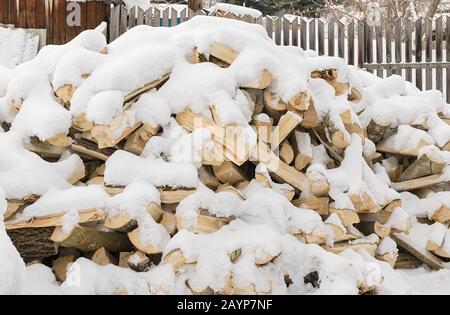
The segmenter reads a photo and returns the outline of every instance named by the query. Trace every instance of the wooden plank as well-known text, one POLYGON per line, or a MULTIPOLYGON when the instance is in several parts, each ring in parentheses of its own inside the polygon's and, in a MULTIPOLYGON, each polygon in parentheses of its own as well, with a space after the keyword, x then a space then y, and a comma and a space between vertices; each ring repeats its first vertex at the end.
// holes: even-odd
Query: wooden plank
MULTIPOLYGON (((161 11, 159 9, 155 8, 154 7, 152 25, 154 27, 160 27, 161 23, 161 11)), ((191 14, 191 11, 189 11, 189 14, 191 14)), ((191 17, 192 16, 189 16, 189 20, 191 17)))
POLYGON ((309 39, 309 45, 308 49, 316 51, 316 25, 317 19, 312 19, 309 23, 308 27, 309 39))
POLYGON ((283 37, 283 45, 285 46, 289 46, 290 44, 290 35, 289 37, 290 32, 289 28, 290 24, 289 19, 288 21, 285 17, 281 18, 282 24, 283 34, 282 39, 283 37))
POLYGON ((374 62, 373 61, 373 34, 372 27, 367 24, 367 22, 364 22, 364 26, 365 34, 364 38, 365 42, 365 62, 370 63, 374 62))
POLYGON ((137 12, 136 26, 137 25, 143 25, 144 23, 144 10, 140 7, 138 7, 137 12))
POLYGON ((255 19, 255 24, 263 25, 263 16, 261 15, 259 16, 255 19))
POLYGON ((333 21, 329 21, 328 26, 328 56, 335 56, 335 24, 333 21))
MULTIPOLYGON (((386 59, 386 63, 391 63, 392 61, 392 39, 393 25, 388 21, 387 21, 383 24, 385 24, 385 35, 386 59)), ((392 70, 388 69, 386 74, 388 77, 392 75, 392 70)))
POLYGON ((82 32, 87 29, 88 18, 87 13, 88 15, 88 7, 87 3, 80 3, 80 11, 81 9, 80 16, 80 25, 76 27, 76 35, 78 35, 82 32))
POLYGON ((268 35, 270 38, 273 38, 273 20, 271 16, 266 16, 264 19, 265 23, 265 27, 268 35))
POLYGON ((437 184, 448 182, 443 176, 439 174, 440 175, 432 175, 425 177, 410 180, 402 182, 394 183, 390 184, 392 188, 399 192, 406 191, 410 191, 422 188, 430 187, 431 186, 437 184))
POLYGON ((26 8, 27 6, 26 15, 26 27, 29 28, 35 28, 36 25, 35 20, 36 4, 36 0, 25 0, 26 2, 26 8))
POLYGON ((275 42, 277 45, 281 45, 281 41, 282 23, 282 18, 280 17, 278 17, 275 22, 275 42))
POLYGON ((36 9, 35 14, 35 28, 40 29, 45 29, 45 21, 46 17, 45 12, 45 4, 46 0, 34 0, 36 1, 35 4, 36 9))
POLYGON ((180 14, 180 23, 181 23, 187 20, 187 10, 185 7, 184 9, 180 11, 179 16, 180 14))
MULTIPOLYGON (((433 55, 432 48, 433 50, 432 44, 433 46, 432 39, 432 21, 429 17, 425 18, 425 25, 426 45, 425 49, 426 55, 425 57, 427 62, 431 62, 432 60, 432 53, 433 55)), ((433 84, 432 79, 432 69, 427 69, 426 72, 426 89, 428 90, 432 89, 433 84)))
POLYGON ((178 14, 176 9, 172 8, 171 7, 170 16, 170 26, 172 26, 172 27, 177 25, 178 23, 178 14))
MULTIPOLYGON (((18 2, 16 1, 11 0, 7 0, 5 1, 9 1, 9 12, 8 16, 9 20, 8 22, 9 24, 18 25, 18 2)), ((47 0, 46 3, 48 2, 47 0)), ((51 4, 51 1, 50 2, 51 4)), ((48 29, 47 30, 48 32, 48 29)))
POLYGON ((365 35, 364 24, 359 21, 357 21, 358 43, 357 51, 358 55, 358 67, 362 68, 364 67, 365 59, 365 35))
POLYGON ((292 22, 291 42, 291 45, 297 47, 299 47, 299 31, 298 18, 295 18, 292 22))
POLYGON ((353 18, 347 28, 347 36, 348 40, 347 42, 348 48, 347 46, 348 54, 348 63, 351 65, 356 65, 355 62, 355 46, 354 48, 355 40, 355 21, 353 18))
POLYGON ((345 26, 343 23, 339 22, 338 21, 337 27, 338 25, 338 55, 340 58, 344 58, 345 56, 345 26))
MULTIPOLYGON (((394 35, 395 55, 395 62, 397 63, 401 63, 402 61, 402 21, 400 18, 395 21, 394 26, 394 35)), ((402 71, 400 70, 401 71, 396 70, 398 71, 394 71, 395 74, 402 75, 402 71)))
MULTIPOLYGON (((435 32, 436 52, 436 61, 438 62, 442 62, 443 60, 442 48, 444 47, 442 46, 443 36, 442 30, 443 24, 443 20, 442 16, 440 16, 435 20, 436 26, 435 32)), ((441 68, 437 68, 436 71, 436 89, 443 91, 443 69, 441 68)))
MULTIPOLYGON (((422 53, 423 45, 422 47, 423 26, 423 22, 422 18, 419 18, 415 23, 415 54, 416 56, 415 61, 418 62, 424 61, 422 59, 422 53)), ((422 90, 423 86, 422 73, 422 69, 418 69, 415 71, 416 79, 416 87, 422 90)))
POLYGON ((0 0, 0 23, 5 24, 9 24, 9 7, 10 1, 8 0, 0 0))
MULTIPOLYGON (((61 22, 63 20, 62 13, 62 7, 61 9, 62 4, 60 1, 54 0, 53 1, 53 3, 51 11, 52 15, 53 34, 52 40, 52 44, 61 44, 62 40, 62 34, 65 21, 61 22)), ((64 32, 64 36, 65 38, 65 34, 64 32)))
POLYGON ((119 32, 119 36, 123 34, 127 31, 127 27, 128 21, 127 22, 128 17, 128 13, 126 7, 122 6, 120 6, 120 17, 119 32))
POLYGON ((443 261, 426 250, 420 249, 404 234, 397 233, 390 236, 399 246, 403 248, 411 254, 434 269, 441 269, 445 267, 443 261))
POLYGON ((318 20, 318 54, 321 56, 325 54, 325 25, 323 21, 322 20, 318 20))
POLYGON ((52 44, 53 36, 53 27, 52 10, 53 2, 51 1, 46 0, 45 3, 45 26, 47 35, 46 36, 46 44, 52 44))
MULTIPOLYGON (((376 62, 378 63, 382 63, 383 61, 383 29, 381 25, 375 27, 376 37, 376 62)), ((376 72, 377 76, 382 77, 383 77, 383 70, 378 69, 376 72)))
MULTIPOLYGON (((412 37, 413 31, 413 24, 411 20, 407 18, 404 22, 405 28, 405 62, 412 62, 412 51, 413 41, 412 37)), ((412 82, 412 70, 407 70, 405 71, 406 75, 406 80, 412 82)))
POLYGON ((23 1, 18 1, 18 23, 15 27, 26 28, 26 19, 27 15, 26 14, 27 10, 26 5, 27 4, 26 1, 22 0, 23 1))
POLYGON ((300 31, 301 29, 300 38, 300 47, 305 50, 307 49, 307 23, 304 17, 299 19, 300 23, 300 31))
POLYGON ((133 28, 136 24, 136 6, 133 6, 128 12, 128 29, 129 29, 133 28))
POLYGON ((110 42, 115 40, 115 39, 119 37, 120 29, 120 6, 116 5, 115 5, 111 7, 110 19, 109 26, 109 38, 110 42))
POLYGON ((162 11, 162 22, 161 26, 164 27, 169 27, 169 8, 166 8, 166 9, 162 11))

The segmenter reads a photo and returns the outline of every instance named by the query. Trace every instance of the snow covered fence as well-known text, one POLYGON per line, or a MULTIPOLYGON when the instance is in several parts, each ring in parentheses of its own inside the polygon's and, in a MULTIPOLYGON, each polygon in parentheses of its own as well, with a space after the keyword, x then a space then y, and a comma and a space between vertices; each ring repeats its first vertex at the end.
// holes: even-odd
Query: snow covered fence
MULTIPOLYGON (((208 15, 216 15, 262 25, 267 31, 269 36, 279 45, 291 45, 318 51, 319 55, 337 56, 345 59, 348 64, 355 65, 375 73, 382 78, 395 74, 401 75, 422 90, 438 89, 448 96, 446 101, 450 102, 450 40, 450 16, 444 15, 432 20, 427 18, 420 18, 414 21, 406 19, 399 19, 395 21, 384 21, 377 26, 373 26, 367 22, 353 19, 338 22, 321 19, 309 19, 291 15, 286 15, 282 18, 270 16, 255 16, 250 14, 235 12, 219 13, 212 11, 208 15)), ((175 26, 197 15, 207 15, 203 10, 196 13, 184 6, 150 7, 146 10, 136 7, 129 10, 122 6, 115 6, 111 7, 110 20, 109 39, 113 40, 132 27, 145 24, 157 27, 161 26, 166 27, 175 26)))

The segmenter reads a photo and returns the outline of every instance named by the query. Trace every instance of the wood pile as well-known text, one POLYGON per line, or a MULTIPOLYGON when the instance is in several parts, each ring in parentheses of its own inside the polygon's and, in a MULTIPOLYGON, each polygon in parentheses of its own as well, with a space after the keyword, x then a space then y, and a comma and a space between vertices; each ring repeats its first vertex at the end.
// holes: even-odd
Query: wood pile
MULTIPOLYGON (((313 210, 321 216, 326 228, 324 233, 307 233, 301 230, 291 231, 292 235, 303 242, 322 246, 327 251, 338 254, 348 249, 364 250, 377 259, 402 268, 416 266, 415 258, 437 269, 443 265, 441 259, 450 258, 450 234, 448 227, 450 209, 447 204, 438 205, 425 224, 432 224, 437 236, 429 240, 426 252, 413 247, 403 236, 410 232, 411 220, 402 209, 402 198, 387 198, 381 203, 373 194, 368 172, 377 165, 384 168, 394 190, 398 192, 412 192, 421 198, 442 189, 449 179, 442 175, 448 163, 438 153, 450 150, 450 142, 443 144, 438 150, 422 154, 420 149, 430 144, 420 140, 415 147, 399 148, 395 145, 396 129, 372 120, 365 128, 358 120, 359 113, 352 110, 343 111, 338 117, 321 116, 316 110, 314 100, 307 92, 301 91, 288 102, 284 102, 271 90, 273 75, 265 69, 252 83, 239 87, 255 106, 251 126, 257 135, 256 143, 252 145, 243 137, 239 126, 223 125, 213 104, 210 109, 210 115, 199 114, 187 109, 173 116, 178 124, 191 133, 204 127, 211 133, 214 147, 203 148, 199 179, 206 187, 217 192, 231 192, 241 201, 246 199, 242 192, 253 179, 262 186, 278 191, 294 206, 313 210), (366 183, 359 192, 348 190, 344 195, 350 206, 345 208, 338 201, 328 172, 344 167, 346 163, 361 171, 344 175, 366 183), (347 161, 356 144, 362 147, 369 143, 375 144, 375 150, 361 150, 359 160, 347 161), (386 244, 393 240, 401 247, 399 253, 386 244), (325 172, 311 166, 318 161, 319 155, 325 172)), ((24 221, 14 220, 24 209, 39 200, 40 196, 31 195, 21 200, 8 200, 8 207, 4 219, 8 234, 27 263, 39 261, 51 266, 58 280, 65 281, 67 267, 79 257, 85 257, 100 265, 111 264, 141 272, 160 262, 172 265, 175 271, 195 263, 179 249, 167 252, 156 244, 143 242, 137 220, 128 214, 110 216, 102 209, 87 209, 80 211, 78 225, 68 233, 63 227, 65 214, 71 209, 61 209, 60 213, 24 221)), ((95 125, 82 115, 74 118, 69 134, 61 134, 43 142, 34 137, 26 148, 48 161, 57 161, 66 149, 82 157, 83 164, 67 176, 68 183, 79 185, 102 184, 106 192, 114 197, 124 192, 125 187, 109 185, 105 181, 105 163, 113 153, 121 150, 140 156, 149 140, 162 133, 162 128, 138 121, 130 127, 123 128, 127 113, 142 96, 159 90, 169 80, 171 73, 162 77, 125 96, 124 110, 114 118, 110 125, 95 125)), ((177 215, 176 209, 180 203, 197 190, 191 187, 157 187, 161 203, 150 202, 147 206, 147 213, 173 236, 185 226, 184 218, 177 215)), ((343 96, 353 103, 361 102, 365 92, 347 82, 338 81, 338 69, 316 69, 310 73, 311 79, 321 79, 334 89, 335 96, 343 96)), ((207 209, 199 208, 196 222, 188 228, 191 233, 200 234, 216 232, 234 220, 233 216, 216 216, 207 209)), ((211 62, 223 67, 229 67, 240 54, 231 47, 217 42, 211 48, 210 57, 197 53, 191 62, 211 62)), ((53 92, 61 105, 69 109, 76 87, 67 84, 53 92)), ((244 288, 237 285, 231 276, 227 285, 218 293, 271 293, 258 291, 253 283, 244 288)), ((277 258, 274 253, 256 258, 256 266, 265 266, 277 258)), ((188 280, 187 285, 194 294, 215 292, 198 286, 188 280)), ((241 253, 237 250, 229 253, 230 261, 236 261, 241 253)), ((411 128, 427 131, 430 126, 411 124, 411 128)), ((21 106, 19 101, 15 106, 19 111, 21 106)), ((361 287, 361 292, 373 290, 361 287)))

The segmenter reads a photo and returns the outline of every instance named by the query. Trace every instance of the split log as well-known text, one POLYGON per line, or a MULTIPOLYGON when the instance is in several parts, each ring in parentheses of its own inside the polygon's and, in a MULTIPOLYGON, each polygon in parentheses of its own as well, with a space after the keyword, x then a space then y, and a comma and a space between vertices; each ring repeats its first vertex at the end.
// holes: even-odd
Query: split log
MULTIPOLYGON (((182 200, 190 195, 196 191, 194 188, 185 188, 173 189, 169 187, 165 187, 161 188, 157 188, 160 194, 161 203, 166 204, 173 204, 181 202, 182 200)), ((124 187, 115 187, 106 185, 105 190, 109 195, 114 196, 124 191, 124 187)))
POLYGON ((308 179, 310 187, 311 192, 317 197, 327 197, 330 190, 330 185, 328 182, 327 178, 321 173, 317 171, 308 171, 306 175, 308 179))
POLYGON ((331 247, 323 245, 322 247, 329 252, 336 254, 336 255, 341 253, 346 250, 349 249, 356 251, 361 250, 366 250, 371 256, 375 257, 376 250, 377 248, 377 244, 356 244, 342 243, 338 243, 331 247))
POLYGON ((384 140, 377 145, 376 147, 379 152, 391 154, 415 157, 419 156, 419 153, 422 148, 429 145, 429 144, 422 140, 419 142, 415 148, 413 148, 398 150, 391 145, 387 140, 389 140, 389 138, 385 140, 384 140))
POLYGON ((29 262, 35 260, 41 260, 45 258, 55 256, 58 252, 58 245, 53 242, 50 238, 53 231, 53 227, 43 227, 41 228, 23 228, 11 230, 7 230, 7 234, 25 262, 29 262))
POLYGON ((315 128, 319 127, 321 124, 321 120, 316 111, 312 99, 307 110, 303 112, 303 119, 300 124, 303 127, 308 129, 315 128))
POLYGON ((288 112, 280 118, 277 126, 272 133, 271 144, 271 149, 274 150, 285 140, 294 129, 298 126, 302 119, 302 117, 292 112, 288 112))
POLYGON ((308 93, 306 92, 300 92, 290 100, 289 101, 287 105, 289 110, 296 111, 300 112, 305 111, 309 108, 310 104, 310 97, 308 93))
POLYGON ((124 150, 128 151, 137 155, 140 155, 143 151, 149 139, 157 134, 160 127, 154 127, 148 124, 144 123, 142 126, 129 136, 124 146, 124 150))
POLYGON ((244 198, 240 191, 236 188, 227 183, 228 184, 223 184, 216 189, 216 191, 217 193, 222 192, 227 192, 235 194, 239 199, 244 200, 244 198))
POLYGON ((368 138, 375 143, 377 143, 381 141, 384 137, 390 126, 389 124, 383 125, 377 123, 373 120, 372 119, 366 129, 368 138))
POLYGON ((103 247, 102 247, 97 250, 94 253, 91 258, 92 261, 98 265, 103 266, 109 265, 110 264, 117 265, 118 263, 117 259, 113 256, 103 247))
POLYGON ((46 159, 59 159, 66 149, 61 147, 57 147, 50 144, 46 142, 41 142, 35 138, 31 138, 31 139, 30 143, 25 143, 24 146, 26 149, 37 154, 43 158, 46 159))
POLYGON ((324 197, 320 198, 301 199, 292 200, 292 204, 297 207, 309 209, 316 211, 319 215, 325 216, 330 214, 329 207, 329 198, 327 197, 324 197))
POLYGON ((358 103, 362 98, 362 94, 356 88, 352 87, 351 86, 351 90, 348 96, 348 100, 352 102, 358 103))
POLYGON ((290 164, 294 161, 294 151, 293 147, 289 142, 288 140, 285 140, 281 145, 279 152, 280 159, 285 163, 289 165, 290 164))
POLYGON ((405 235, 400 233, 397 233, 390 236, 399 246, 403 248, 418 259, 432 268, 438 270, 444 268, 444 264, 442 260, 438 258, 429 252, 418 247, 405 235))
POLYGON ((177 231, 176 216, 172 213, 165 211, 160 222, 159 223, 166 228, 167 232, 171 235, 175 235, 177 231))
MULTIPOLYGON (((106 217, 105 221, 103 225, 107 228, 118 232, 127 233, 133 230, 137 227, 137 221, 131 218, 130 214, 126 213, 113 217, 109 217, 111 216, 106 217)), ((164 213, 162 209, 156 203, 152 202, 147 209, 147 213, 152 216, 152 217, 156 222, 160 222, 162 218, 164 213)))
POLYGON ((210 55, 216 58, 225 62, 230 65, 234 62, 234 60, 238 57, 239 53, 235 50, 227 45, 216 42, 211 46, 210 53, 210 55))
POLYGON ((80 139, 71 145, 70 149, 81 156, 90 159, 96 159, 100 160, 105 161, 111 156, 114 150, 110 148, 99 149, 97 144, 91 141, 84 139, 80 139))
POLYGON ((359 216, 354 210, 348 209, 338 209, 330 207, 329 209, 329 213, 336 213, 339 217, 343 225, 347 227, 356 224, 360 222, 360 220, 359 216))
POLYGON ((66 134, 61 133, 51 138, 46 140, 47 143, 56 147, 62 147, 62 148, 70 146, 72 141, 71 140, 66 134))
POLYGON ((222 184, 219 180, 213 173, 211 167, 207 165, 203 165, 202 167, 198 169, 199 179, 205 186, 213 190, 215 190, 222 184))
POLYGON ((271 151, 267 145, 262 142, 258 142, 258 144, 255 149, 252 153, 252 157, 256 158, 260 162, 264 164, 268 170, 272 172, 279 177, 285 182, 289 184, 295 188, 300 190, 304 190, 304 186, 308 184, 308 178, 303 174, 298 171, 294 168, 288 165, 282 161, 271 151))
MULTIPOLYGON (((6 221, 5 224, 6 230, 10 230, 26 228, 56 227, 62 225, 62 221, 65 214, 65 212, 47 216, 37 217, 32 219, 28 221, 17 222, 13 221, 10 222, 6 221)), ((94 209, 86 209, 88 210, 79 211, 80 218, 79 223, 97 222, 105 220, 105 212, 94 209)))
MULTIPOLYGON (((197 219, 194 225, 189 227, 189 231, 196 233, 212 233, 218 231, 222 227, 228 224, 233 220, 233 218, 223 217, 217 217, 209 213, 204 209, 198 209, 197 219)), ((180 230, 184 229, 187 225, 182 217, 176 215, 176 221, 177 229, 180 230)))
POLYGON ((143 86, 143 87, 136 90, 127 95, 124 100, 124 103, 128 103, 132 101, 142 94, 146 93, 157 88, 167 81, 168 80, 170 75, 166 74, 159 79, 152 82, 143 86))
POLYGON ((254 115, 252 122, 252 124, 258 136, 258 140, 269 144, 271 140, 272 134, 273 119, 272 119, 268 116, 265 114, 259 114, 255 116, 254 115))
POLYGON ((101 149, 113 147, 127 137, 133 132, 142 126, 142 122, 137 122, 133 125, 127 127, 123 129, 123 126, 127 124, 128 118, 128 113, 126 110, 114 118, 110 126, 102 125, 98 125, 93 127, 91 131, 93 136, 96 140, 98 144, 98 148, 101 149), (120 133, 118 132, 120 129, 120 133))
POLYGON ((298 171, 302 171, 312 160, 312 148, 310 135, 307 133, 297 131, 293 131, 295 132, 291 135, 291 141, 295 155, 294 166, 298 171))
POLYGON ((148 244, 144 244, 141 240, 140 234, 141 232, 139 227, 134 230, 133 231, 128 233, 128 237, 129 239, 136 249, 146 254, 155 254, 162 253, 163 249, 164 248, 159 248, 150 243, 148 244))
POLYGON ((76 90, 76 87, 70 84, 66 84, 61 87, 60 87, 55 91, 55 95, 57 96, 64 106, 64 107, 69 108, 72 98, 76 90))
POLYGON ((271 117, 276 121, 274 122, 278 122, 282 115, 283 116, 287 111, 287 105, 279 99, 279 98, 276 94, 271 92, 265 91, 264 94, 264 103, 266 111, 269 115, 271 117))
POLYGON ((216 125, 211 119, 207 118, 200 114, 196 114, 188 110, 186 110, 176 115, 177 122, 186 129, 192 132, 197 128, 205 128, 209 129, 215 142, 219 146, 224 148, 224 156, 230 161, 239 166, 243 164, 248 160, 249 154, 249 146, 246 140, 236 136, 237 135, 225 135, 232 129, 228 128, 225 129, 216 125))
POLYGON ((61 256, 56 259, 52 262, 52 270, 55 275, 57 280, 63 283, 66 279, 67 272, 70 265, 78 259, 78 255, 68 255, 66 256, 61 256))
POLYGON ((314 78, 320 78, 324 80, 334 88, 336 97, 337 96, 344 95, 350 88, 350 84, 347 82, 340 82, 336 79, 338 78, 337 71, 336 69, 324 69, 326 70, 319 71, 315 71, 311 73, 311 77, 314 78))
POLYGON ((248 180, 252 179, 252 168, 249 163, 244 164, 241 166, 236 165, 232 162, 228 161, 224 161, 220 166, 213 166, 213 170, 216 177, 223 183, 228 183, 233 185, 241 181, 248 180))
POLYGON ((144 252, 137 251, 137 252, 129 256, 127 261, 129 268, 137 272, 144 272, 149 269, 150 264, 150 260, 144 252))
POLYGON ((399 176, 398 181, 402 182, 427 176, 441 174, 444 168, 447 164, 445 160, 440 157, 439 155, 434 153, 435 152, 430 152, 421 156, 415 161, 399 176))
POLYGON ((196 263, 196 261, 188 260, 183 254, 182 250, 180 249, 176 249, 166 254, 162 259, 164 264, 171 264, 175 272, 179 272, 182 268, 188 265, 191 265, 196 263))
POLYGON ((445 176, 439 175, 431 175, 425 177, 409 180, 403 182, 393 183, 391 185, 392 188, 399 192, 406 191, 410 191, 428 187, 438 184, 449 182, 448 181, 445 176))
POLYGON ((97 229, 81 227, 75 227, 72 232, 68 235, 64 233, 61 227, 57 227, 54 231, 51 237, 51 240, 63 247, 70 248, 75 248, 85 252, 95 251, 102 247, 103 247, 110 252, 117 252, 128 251, 132 249, 132 246, 125 234, 113 232, 105 232, 97 230, 97 229))
POLYGON ((118 266, 124 268, 129 268, 128 260, 130 256, 131 256, 135 253, 133 252, 121 252, 119 255, 119 262, 118 266))
POLYGON ((373 198, 368 192, 365 191, 359 194, 353 194, 349 196, 349 197, 358 213, 375 213, 377 212, 382 208, 378 206, 373 198))

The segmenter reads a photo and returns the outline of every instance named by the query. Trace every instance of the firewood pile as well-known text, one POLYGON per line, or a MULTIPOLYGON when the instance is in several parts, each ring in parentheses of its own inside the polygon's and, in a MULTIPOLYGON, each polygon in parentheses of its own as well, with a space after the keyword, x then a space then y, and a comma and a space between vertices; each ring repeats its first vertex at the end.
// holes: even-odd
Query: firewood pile
MULTIPOLYGON (((305 274, 293 272, 285 257, 294 257, 295 265, 302 265, 304 256, 295 254, 297 246, 349 259, 349 249, 397 268, 409 268, 425 263, 434 268, 442 268, 444 259, 450 259, 450 194, 447 190, 450 141, 450 109, 437 92, 420 92, 398 76, 382 79, 346 65, 341 59, 321 57, 289 47, 278 47, 260 34, 259 28, 252 29, 270 49, 284 52, 274 56, 262 54, 239 41, 227 40, 225 36, 215 36, 210 42, 198 41, 198 46, 179 44, 184 49, 183 64, 164 65, 179 56, 162 51, 161 61, 152 52, 159 47, 141 51, 149 60, 132 64, 142 56, 124 50, 163 34, 189 29, 189 24, 204 22, 233 27, 251 27, 242 22, 200 17, 169 30, 133 29, 109 45, 98 45, 83 39, 96 37, 87 31, 67 46, 45 48, 33 62, 11 73, 8 87, 0 90, 0 119, 5 132, 0 134, 0 148, 11 156, 0 157, 0 175, 10 180, 0 181, 8 203, 4 218, 7 232, 23 259, 30 264, 39 262, 51 267, 58 281, 65 282, 68 268, 82 256, 103 267, 110 264, 142 273, 162 265, 170 265, 192 294, 267 294, 283 292, 299 280, 318 288, 326 273, 306 267, 305 274), (46 81, 51 89, 45 99, 45 87, 35 93, 26 89, 36 81, 46 81), (71 124, 58 133, 58 127, 65 114, 70 113, 71 124), (235 77, 234 98, 228 98, 229 77, 235 77), (43 77, 27 70, 46 66, 43 77), (427 244, 421 247, 413 241, 423 236, 427 244), (414 237, 414 230, 423 230, 426 225, 427 234, 414 237), (166 104, 168 94, 181 105, 166 104), (261 278, 247 278, 244 269, 261 278), (38 182, 20 187, 24 179, 38 182), (155 73, 155 79, 149 80, 145 72, 155 73), (51 66, 49 58, 61 58, 51 66), (25 82, 22 91, 15 87, 21 82, 25 82), (32 119, 39 121, 29 128, 32 119), (88 57, 95 61, 83 63, 88 57)), ((373 283, 357 280, 358 293, 374 292, 382 280, 373 283)))

